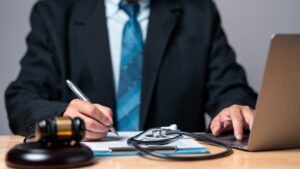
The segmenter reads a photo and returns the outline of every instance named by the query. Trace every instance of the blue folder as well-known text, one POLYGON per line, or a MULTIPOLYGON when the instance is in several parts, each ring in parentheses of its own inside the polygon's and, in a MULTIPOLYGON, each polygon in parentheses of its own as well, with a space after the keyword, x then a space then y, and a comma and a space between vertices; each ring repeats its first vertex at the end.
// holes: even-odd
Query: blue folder
MULTIPOLYGON (((204 154, 209 153, 208 149, 204 148, 200 148, 202 149, 188 149, 184 150, 184 149, 174 151, 170 151, 160 152, 159 153, 167 155, 184 154, 204 154)), ((94 152, 94 156, 96 157, 111 156, 138 156, 143 155, 142 153, 133 151, 131 152, 94 152)))

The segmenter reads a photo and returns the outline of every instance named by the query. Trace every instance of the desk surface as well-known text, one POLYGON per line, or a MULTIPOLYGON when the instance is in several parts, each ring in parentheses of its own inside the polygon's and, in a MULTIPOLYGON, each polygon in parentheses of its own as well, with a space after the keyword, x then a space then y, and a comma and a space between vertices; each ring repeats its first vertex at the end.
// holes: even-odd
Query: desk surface
MULTIPOLYGON (((233 154, 227 157, 213 160, 202 161, 184 162, 168 161, 160 160, 148 159, 141 157, 114 157, 96 158, 95 164, 84 168, 95 169, 103 168, 108 169, 112 168, 117 169, 135 169, 133 168, 142 169, 150 169, 154 168, 159 169, 186 169, 190 168, 197 169, 195 168, 226 169, 241 169, 239 168, 248 169, 266 169, 270 168, 275 169, 299 169, 300 165, 300 149, 292 149, 290 150, 273 151, 263 152, 247 152, 236 150, 235 149, 233 154)), ((0 136, 0 168, 3 169, 7 168, 5 161, 5 155, 8 150, 15 145, 22 142, 23 138, 18 136, 0 136)), ((220 150, 215 147, 207 146, 212 153, 220 150)))

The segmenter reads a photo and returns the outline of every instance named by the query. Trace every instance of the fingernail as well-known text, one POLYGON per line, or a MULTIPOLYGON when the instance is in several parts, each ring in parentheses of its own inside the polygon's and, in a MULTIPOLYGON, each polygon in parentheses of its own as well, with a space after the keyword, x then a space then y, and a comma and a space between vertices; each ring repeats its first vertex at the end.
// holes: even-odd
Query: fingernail
POLYGON ((242 135, 241 134, 237 134, 237 138, 238 140, 242 140, 242 135))

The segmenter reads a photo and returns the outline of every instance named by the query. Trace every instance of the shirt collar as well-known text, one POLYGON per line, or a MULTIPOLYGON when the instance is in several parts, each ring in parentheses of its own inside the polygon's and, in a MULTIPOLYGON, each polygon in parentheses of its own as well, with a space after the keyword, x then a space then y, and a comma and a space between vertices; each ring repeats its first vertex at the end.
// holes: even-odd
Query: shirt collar
MULTIPOLYGON (((109 18, 110 17, 114 16, 119 10, 119 2, 120 4, 121 0, 105 0, 106 16, 107 17, 109 18)), ((149 8, 150 2, 150 0, 139 0, 140 7, 140 11, 142 11, 148 8, 149 8)))

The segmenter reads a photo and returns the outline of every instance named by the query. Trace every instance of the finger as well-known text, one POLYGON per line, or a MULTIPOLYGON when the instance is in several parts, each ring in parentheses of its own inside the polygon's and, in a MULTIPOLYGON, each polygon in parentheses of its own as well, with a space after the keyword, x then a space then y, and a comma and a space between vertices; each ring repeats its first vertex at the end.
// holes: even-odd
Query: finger
POLYGON ((224 121, 223 123, 223 127, 221 128, 223 128, 221 132, 221 133, 225 133, 233 130, 232 122, 230 118, 230 121, 224 121))
POLYGON ((96 106, 105 116, 106 114, 106 117, 110 120, 108 121, 107 121, 106 125, 109 126, 111 126, 113 123, 113 114, 112 110, 108 107, 103 106, 99 104, 94 104, 94 106, 96 106))
POLYGON ((228 108, 225 108, 225 109, 221 111, 220 116, 222 127, 221 133, 227 132, 232 130, 233 129, 232 127, 232 123, 229 113, 230 115, 230 112, 228 108))
POLYGON ((108 133, 100 133, 87 130, 86 129, 85 136, 86 141, 98 140, 105 137, 107 134, 108 133))
POLYGON ((106 126, 99 122, 91 118, 87 117, 84 119, 85 123, 86 129, 90 131, 100 133, 104 133, 108 132, 108 130, 107 126, 106 126))
POLYGON ((254 117, 254 110, 251 108, 247 106, 245 106, 242 108, 242 112, 245 122, 246 122, 246 126, 243 127, 245 127, 251 131, 253 125, 254 117))
POLYGON ((212 132, 213 135, 218 136, 220 134, 222 127, 220 116, 221 115, 218 115, 212 120, 210 128, 212 132))
POLYGON ((230 112, 231 110, 230 117, 231 118, 234 131, 234 134, 237 140, 242 140, 243 138, 243 125, 244 121, 243 117, 241 113, 241 110, 238 108, 232 108, 231 107, 230 112))
POLYGON ((80 118, 84 121, 86 130, 87 130, 99 133, 103 133, 108 132, 108 128, 106 126, 99 122, 83 114, 82 114, 75 109, 73 108, 69 108, 68 111, 68 113, 65 113, 65 116, 67 116, 71 118, 79 117, 80 118))
POLYGON ((113 114, 112 110, 108 107, 98 104, 94 104, 96 107, 109 117, 112 118, 113 114))
POLYGON ((228 107, 227 109, 224 109, 220 115, 221 115, 221 121, 226 122, 224 121, 231 122, 231 119, 229 113, 231 111, 228 111, 228 107))
POLYGON ((72 101, 71 101, 70 105, 76 108, 79 112, 84 114, 90 117, 107 126, 110 125, 112 120, 108 117, 100 110, 95 106, 93 104, 87 103, 81 100, 76 99, 72 101))

